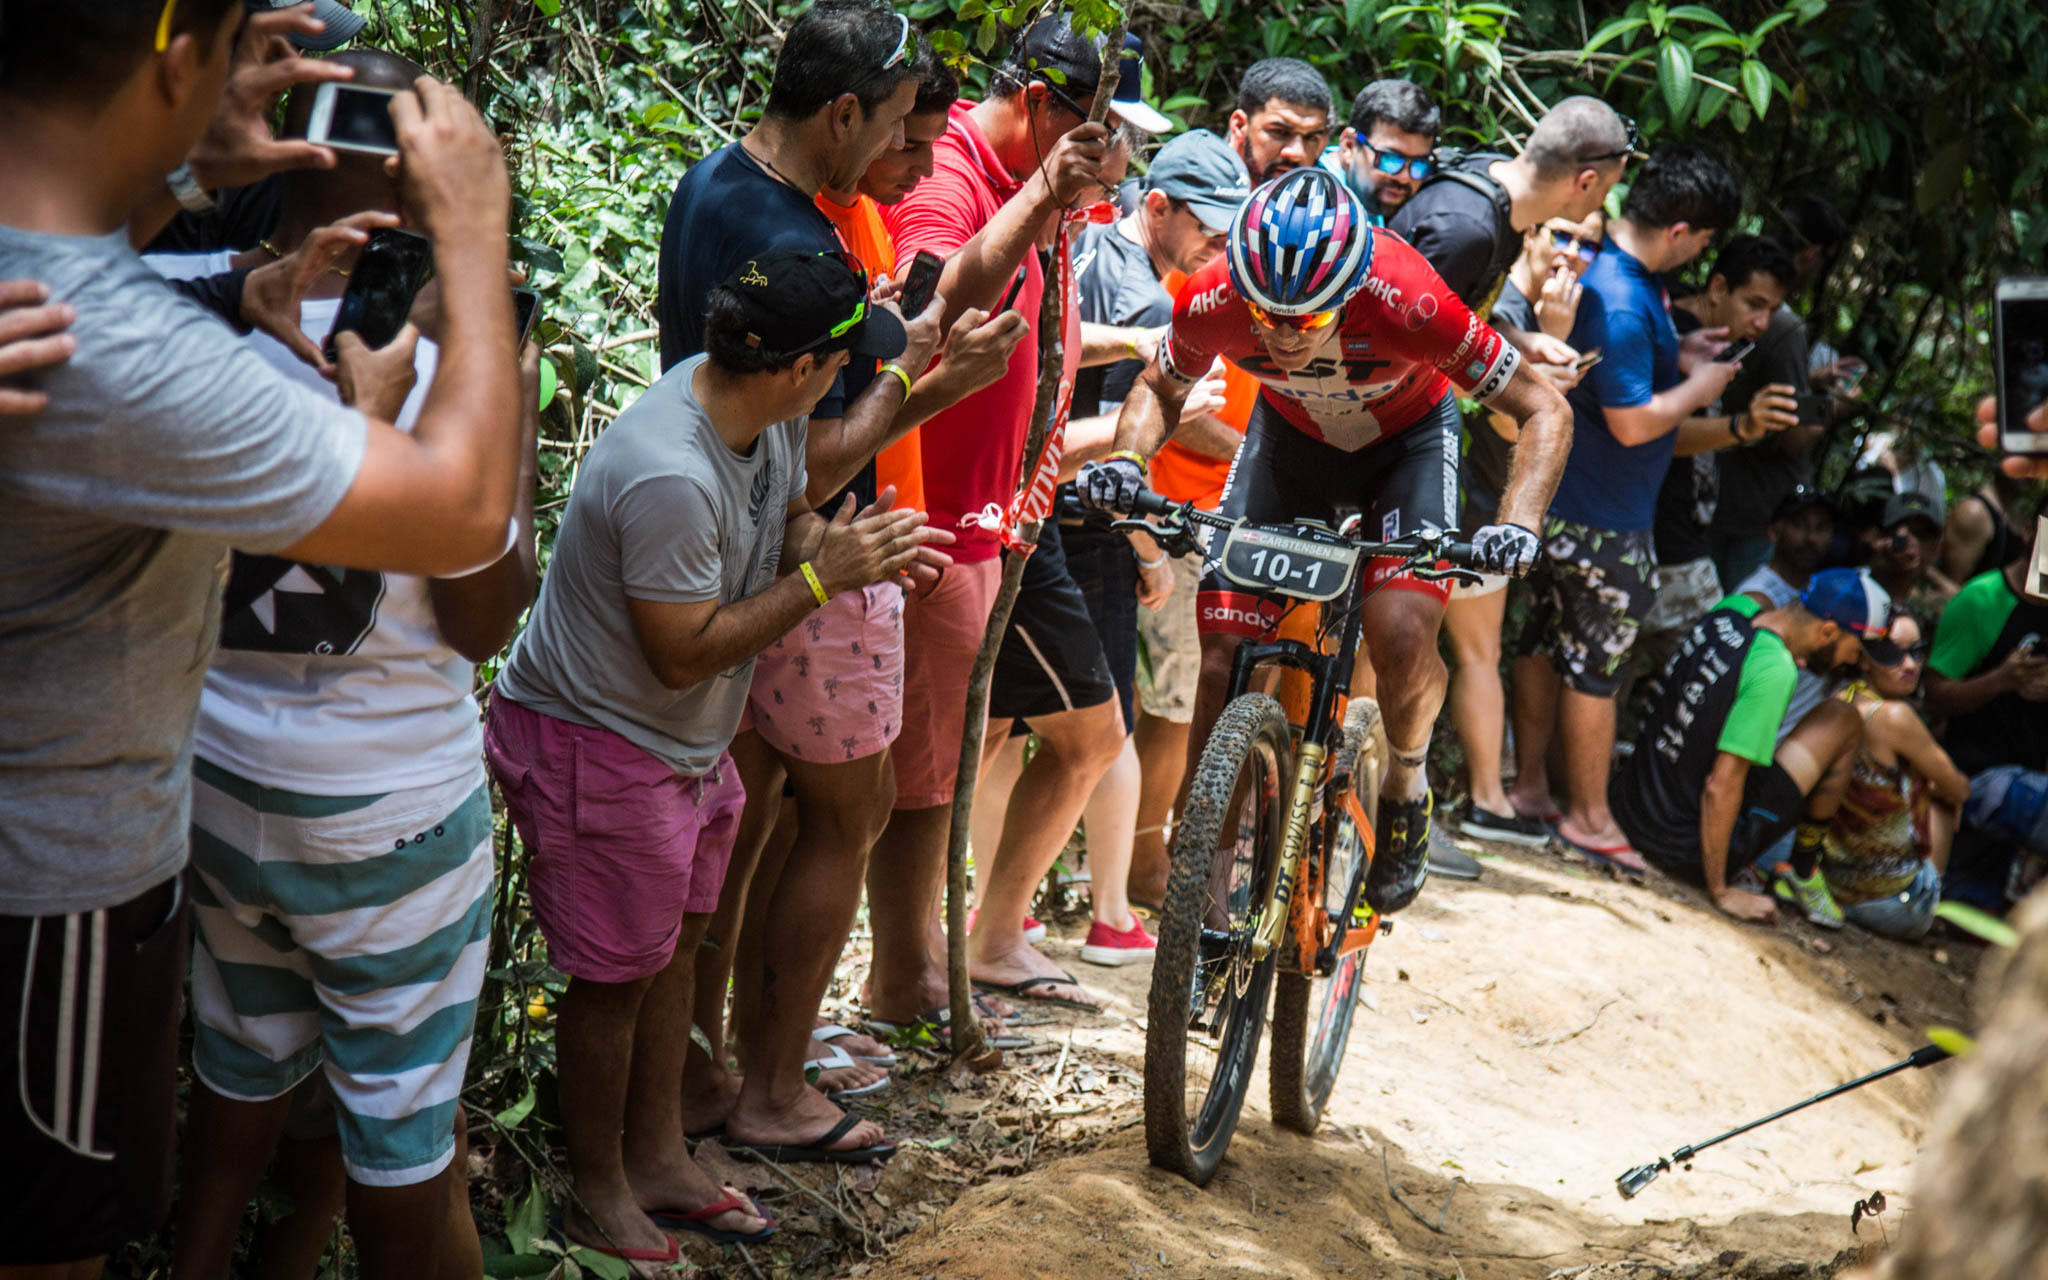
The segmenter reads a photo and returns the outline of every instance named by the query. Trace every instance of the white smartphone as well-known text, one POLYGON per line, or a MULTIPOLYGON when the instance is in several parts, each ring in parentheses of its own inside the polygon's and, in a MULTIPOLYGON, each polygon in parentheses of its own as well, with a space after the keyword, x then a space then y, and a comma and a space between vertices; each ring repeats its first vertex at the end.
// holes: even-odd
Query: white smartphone
POLYGON ((398 90, 359 87, 327 81, 317 86, 307 129, 307 141, 341 150, 383 155, 397 155, 399 150, 389 104, 398 90))
POLYGON ((2025 419, 2032 410, 2048 402, 2048 277, 2007 277, 1996 284, 1994 313, 1998 419, 2001 449, 2008 454, 2048 454, 2048 433, 2027 430, 2025 419))

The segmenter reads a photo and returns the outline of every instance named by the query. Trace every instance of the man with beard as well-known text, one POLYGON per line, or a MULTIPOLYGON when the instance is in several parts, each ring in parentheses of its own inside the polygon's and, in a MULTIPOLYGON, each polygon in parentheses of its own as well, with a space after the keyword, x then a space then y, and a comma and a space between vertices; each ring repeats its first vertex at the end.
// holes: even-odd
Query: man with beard
POLYGON ((1296 58, 1268 58, 1252 64, 1241 82, 1237 104, 1228 121, 1227 141, 1243 162, 1253 189, 1292 169, 1315 163, 1329 141, 1334 102, 1322 74, 1296 58))
POLYGON ((1883 664, 1899 656, 1887 638, 1891 603, 1884 590, 1859 570, 1839 569, 1818 573, 1798 600, 1766 611, 1740 595, 1711 611, 1692 629, 1676 655, 1634 750, 1609 787, 1609 805, 1632 845, 1670 874, 1704 885, 1718 908, 1739 919, 1766 924, 1777 916, 1771 897, 1744 886, 1739 874, 1798 820, 1790 867, 1779 872, 1818 886, 1811 897, 1794 888, 1793 895, 1816 923, 1842 924, 1817 868, 1824 837, 1840 804, 1839 780, 1830 780, 1831 767, 1860 739, 1861 719, 1846 704, 1831 699, 1804 718, 1782 743, 1777 735, 1799 665, 1832 668, 1857 661, 1866 651, 1883 664))
POLYGON ((1424 89, 1404 79, 1387 79, 1368 84, 1353 101, 1348 123, 1336 145, 1324 150, 1320 162, 1351 186, 1378 225, 1384 225, 1436 171, 1434 154, 1442 113, 1424 89))
POLYGON ((1798 597, 1823 561, 1835 535, 1835 507, 1829 498, 1818 490, 1800 484, 1779 504, 1768 529, 1774 549, 1770 561, 1739 583, 1737 593, 1753 597, 1760 607, 1773 608, 1785 605, 1798 597))

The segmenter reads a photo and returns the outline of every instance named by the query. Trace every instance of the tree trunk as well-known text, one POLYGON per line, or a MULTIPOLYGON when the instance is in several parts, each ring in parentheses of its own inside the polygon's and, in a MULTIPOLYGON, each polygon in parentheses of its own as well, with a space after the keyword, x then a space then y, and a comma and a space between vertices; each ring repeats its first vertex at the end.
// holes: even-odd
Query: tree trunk
POLYGON ((1914 1192, 1898 1246, 1883 1272, 1891 1280, 2006 1280, 2043 1275, 2048 1267, 2048 892, 2034 892, 2014 916, 2023 937, 2004 970, 1975 1050, 1952 1068, 1926 1150, 1917 1163, 1914 1192))
MULTIPOLYGON (((948 974, 953 1054, 956 1061, 976 1061, 983 1057, 983 1037, 968 976, 966 855, 986 724, 985 713, 993 665, 1019 591, 1026 557, 1036 542, 1040 527, 1033 522, 1017 530, 1024 547, 1007 555, 998 594, 970 671, 966 695, 966 711, 952 804, 947 859, 947 910, 948 974)), ((1023 495, 1039 469, 1063 367, 1064 298, 1049 276, 1043 293, 1038 319, 1039 375, 1017 492, 1023 495)), ((1120 21, 1102 44, 1102 66, 1089 119, 1102 122, 1120 78, 1120 61, 1126 26, 1120 21)), ((992 858, 995 850, 983 850, 984 859, 992 858)))

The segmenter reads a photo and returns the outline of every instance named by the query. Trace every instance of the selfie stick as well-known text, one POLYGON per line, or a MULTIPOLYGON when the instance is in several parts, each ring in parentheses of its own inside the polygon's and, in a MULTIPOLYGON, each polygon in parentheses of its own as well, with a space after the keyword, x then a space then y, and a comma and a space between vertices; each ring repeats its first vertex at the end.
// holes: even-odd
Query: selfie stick
POLYGON ((1676 1164, 1688 1167, 1697 1153, 1727 1140, 1805 1108, 1910 1068, 1921 1068, 1949 1058, 1950 1052, 1937 1045, 1926 1045, 1916 1050, 1906 1058, 1869 1074, 1837 1086, 1698 1144, 1681 1147, 1669 1156, 1625 1172, 1616 1179, 1617 1190, 1624 1199, 1632 1198, 1664 1171, 1676 1164))

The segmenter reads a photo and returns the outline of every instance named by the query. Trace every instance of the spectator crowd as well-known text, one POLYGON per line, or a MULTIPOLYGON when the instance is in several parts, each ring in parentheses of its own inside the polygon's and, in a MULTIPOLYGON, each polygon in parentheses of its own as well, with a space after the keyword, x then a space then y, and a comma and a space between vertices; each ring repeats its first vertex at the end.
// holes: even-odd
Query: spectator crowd
POLYGON ((0 979, 0 1136, 18 1177, 0 1213, 0 1274, 79 1277, 176 1210, 174 1277, 226 1277, 248 1205, 274 1160, 294 1205, 260 1240, 264 1275, 310 1276, 335 1217, 345 1212, 364 1277, 481 1275, 460 1102, 497 899, 492 790, 502 797, 550 963, 569 979, 556 1026, 561 1118, 575 1192, 562 1235, 652 1273, 680 1258, 679 1233, 765 1241, 775 1219, 692 1158, 699 1137, 761 1160, 872 1164, 894 1153, 889 1133, 844 1104, 887 1087, 898 1047, 944 1034, 950 1013, 941 902, 955 789, 975 790, 970 971, 990 1042, 1018 1048, 1017 1003, 1099 1012, 1107 997, 1048 956, 1033 904, 1078 827, 1087 848, 1085 965, 1148 961, 1176 806, 1244 638, 1272 635, 1285 609, 1138 529, 1111 527, 1141 488, 1250 521, 1365 517, 1368 535, 1463 530, 1478 570, 1458 585, 1375 569, 1355 687, 1379 697, 1390 745, 1367 899, 1390 914, 1438 875, 1484 874, 1437 832, 1437 786, 1467 797, 1445 824, 1479 840, 1557 847, 1622 876, 1690 879, 1727 915, 1922 937, 1945 898, 1997 910, 2030 888, 2048 852, 2048 599, 2033 568, 2043 475, 2014 466, 1961 493, 1912 435, 1871 436, 1840 484, 1821 465, 1858 410, 1866 364, 1816 340, 1799 308, 1852 255, 1843 220, 1820 194, 1756 188, 1699 147, 1643 147, 1631 118, 1592 96, 1560 100, 1512 147, 1447 150, 1440 104, 1403 79, 1365 84, 1344 117, 1321 71, 1281 57, 1251 67, 1221 130, 1181 130, 1142 96, 1143 35, 1112 51, 1056 13, 1019 31, 976 102, 910 19, 881 0, 819 0, 788 28, 758 120, 676 176, 658 256, 660 375, 583 457, 543 575, 533 525, 543 355, 515 333, 507 239, 511 187, 497 137, 459 93, 395 54, 349 45, 364 25, 340 0, 277 10, 255 0, 0 1, 0 479, 12 532, 0 559, 0 979), (374 348, 341 322, 366 248, 401 227, 430 243, 434 273, 395 340, 374 348), (387 90, 395 157, 311 141, 322 86, 387 90), (818 1016, 864 899, 873 948, 860 1031, 818 1016), (984 707, 968 705, 969 672, 1012 560, 1025 557, 984 707), (1025 457, 1047 337, 1062 358, 1043 457, 1025 457), (1428 749, 1446 702, 1465 776, 1432 776, 1428 749), (191 1090, 181 1148, 175 1090, 189 981, 191 1090), (979 773, 955 776, 967 719, 987 716, 979 773), (1094 101, 1106 53, 1122 68, 1112 101, 1094 101))

